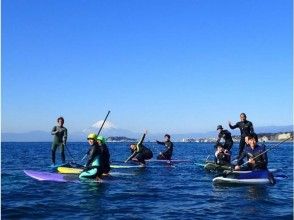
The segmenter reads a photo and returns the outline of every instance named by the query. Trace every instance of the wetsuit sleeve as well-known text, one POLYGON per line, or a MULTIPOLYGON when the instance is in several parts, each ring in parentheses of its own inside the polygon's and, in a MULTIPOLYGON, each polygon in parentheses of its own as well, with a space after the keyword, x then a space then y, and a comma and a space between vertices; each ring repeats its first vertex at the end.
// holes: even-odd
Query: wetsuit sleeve
POLYGON ((138 143, 138 145, 142 145, 146 136, 146 134, 144 133, 141 139, 138 143))
POLYGON ((242 165, 243 160, 247 155, 247 153, 246 152, 242 152, 242 153, 239 158, 237 162, 237 165, 240 165, 238 166, 242 165))
POLYGON ((156 143, 161 145, 165 145, 165 142, 156 141, 156 143))
POLYGON ((254 123, 250 122, 250 134, 253 134, 254 132, 253 124, 254 123))
POLYGON ((222 134, 220 132, 218 135, 218 139, 217 139, 216 143, 219 143, 222 137, 222 134))
POLYGON ((86 167, 89 167, 94 160, 96 155, 97 155, 97 151, 96 147, 92 146, 89 152, 89 156, 88 160, 86 164, 86 167))
POLYGON ((234 124, 236 125, 230 125, 229 123, 229 127, 232 129, 238 128, 239 127, 239 123, 234 124))
POLYGON ((57 129, 55 125, 52 129, 51 134, 51 135, 55 135, 56 133, 56 131, 57 129))
POLYGON ((65 127, 64 129, 65 129, 64 131, 63 142, 65 146, 67 142, 67 130, 65 127))

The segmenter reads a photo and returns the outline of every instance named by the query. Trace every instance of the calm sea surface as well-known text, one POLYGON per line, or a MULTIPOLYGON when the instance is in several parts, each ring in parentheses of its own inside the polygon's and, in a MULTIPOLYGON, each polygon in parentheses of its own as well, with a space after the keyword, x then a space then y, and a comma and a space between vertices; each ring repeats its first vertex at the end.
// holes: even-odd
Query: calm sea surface
MULTIPOLYGON (((212 181, 214 174, 206 172, 194 163, 202 163, 209 154, 213 155, 213 145, 202 143, 175 143, 174 159, 188 159, 192 162, 177 163, 174 167, 158 163, 149 163, 147 168, 125 169, 118 169, 113 171, 122 173, 109 179, 104 183, 69 183, 43 182, 35 180, 25 175, 23 169, 29 169, 43 171, 50 171, 50 151, 51 143, 2 143, 2 159, 1 163, 2 179, 1 185, 2 201, 2 219, 17 219, 21 218, 32 219, 113 219, 253 219, 293 219, 293 150, 292 143, 286 143, 269 152, 269 167, 281 169, 282 174, 288 175, 288 179, 280 181, 275 185, 233 187, 229 186, 213 186, 212 181)), ((129 155, 128 145, 124 143, 110 143, 109 147, 113 161, 124 161, 129 155)), ((88 148, 87 143, 68 143, 68 146, 76 161, 80 161, 88 148)), ((146 143, 153 150, 155 157, 163 147, 152 143, 146 143)), ((237 144, 235 144, 233 152, 236 156, 237 144)), ((57 151, 57 158, 60 162, 60 153, 57 151)), ((68 153, 66 158, 70 160, 68 153)))

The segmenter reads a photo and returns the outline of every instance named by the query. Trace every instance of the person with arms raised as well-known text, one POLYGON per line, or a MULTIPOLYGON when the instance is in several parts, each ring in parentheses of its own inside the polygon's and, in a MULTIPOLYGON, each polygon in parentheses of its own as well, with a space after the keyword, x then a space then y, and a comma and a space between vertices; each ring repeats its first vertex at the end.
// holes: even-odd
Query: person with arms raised
POLYGON ((126 163, 130 160, 137 161, 139 162, 141 166, 145 166, 145 160, 148 160, 152 158, 153 156, 153 154, 151 150, 143 145, 143 143, 147 133, 147 129, 138 143, 135 143, 130 145, 131 153, 132 153, 128 159, 124 162, 126 163))

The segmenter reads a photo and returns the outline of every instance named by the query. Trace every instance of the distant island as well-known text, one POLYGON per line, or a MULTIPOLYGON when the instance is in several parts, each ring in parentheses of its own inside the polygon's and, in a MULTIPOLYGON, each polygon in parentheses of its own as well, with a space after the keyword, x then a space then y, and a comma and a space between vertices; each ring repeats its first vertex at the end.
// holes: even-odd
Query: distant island
POLYGON ((126 137, 122 136, 111 136, 113 137, 108 137, 107 140, 107 142, 136 142, 136 139, 126 137))
MULTIPOLYGON (((269 133, 261 133, 257 134, 259 142, 267 142, 282 141, 287 139, 290 138, 289 141, 293 141, 293 131, 291 132, 287 132, 269 133)), ((186 138, 182 139, 182 142, 200 142, 198 143, 207 142, 216 142, 217 138, 215 137, 206 137, 202 138, 186 138)), ((233 135, 232 138, 234 142, 239 142, 240 140, 240 135, 233 135)))

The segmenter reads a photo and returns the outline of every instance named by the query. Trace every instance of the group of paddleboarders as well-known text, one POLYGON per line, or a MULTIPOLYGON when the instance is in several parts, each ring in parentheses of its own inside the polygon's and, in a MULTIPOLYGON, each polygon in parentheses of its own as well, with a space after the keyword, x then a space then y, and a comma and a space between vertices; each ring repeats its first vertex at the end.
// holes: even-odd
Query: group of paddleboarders
MULTIPOLYGON (((88 144, 90 145, 89 149, 87 153, 88 160, 83 171, 78 178, 83 179, 93 179, 100 180, 101 177, 109 174, 110 168, 110 156, 108 148, 106 144, 106 140, 103 136, 90 133, 87 137, 88 144)), ((52 146, 52 165, 55 166, 55 156, 56 150, 59 146, 61 150, 61 157, 63 165, 65 162, 65 156, 64 149, 66 145, 67 135, 67 130, 64 126, 64 118, 60 116, 57 120, 57 126, 54 126, 51 133, 54 136, 52 146)), ((134 143, 130 145, 131 155, 125 162, 126 163, 131 160, 132 161, 138 162, 141 166, 145 166, 146 160, 150 160, 153 156, 153 152, 143 144, 145 138, 147 134, 147 130, 146 130, 138 143, 134 143)), ((166 149, 164 152, 160 152, 156 159, 161 160, 171 160, 173 151, 173 144, 170 139, 171 138, 169 134, 164 135, 165 141, 161 142, 156 140, 157 143, 161 145, 165 145, 166 149)))
MULTIPOLYGON (((233 125, 229 122, 229 127, 232 129, 239 128, 241 135, 237 160, 234 169, 237 170, 246 170, 267 169, 268 160, 264 145, 258 145, 258 139, 256 133, 255 135, 252 122, 248 121, 245 113, 240 113, 240 121, 233 125), (245 158, 247 158, 247 162, 243 163, 245 158)), ((94 178, 98 179, 102 177, 102 175, 108 175, 110 168, 110 156, 108 148, 106 144, 106 140, 103 136, 90 133, 87 138, 90 147, 87 153, 88 159, 84 169, 80 176, 81 179, 94 178)), ((217 125, 218 136, 215 147, 215 163, 219 165, 231 165, 231 150, 233 146, 233 140, 230 132, 222 127, 222 125, 217 125), (220 143, 223 138, 224 143, 220 143)), ((51 134, 54 136, 52 146, 52 164, 55 165, 55 157, 56 149, 60 146, 62 163, 65 163, 65 155, 64 151, 66 146, 67 136, 67 130, 64 126, 64 118, 60 116, 57 120, 57 125, 52 128, 51 134)), ((134 143, 130 145, 131 155, 125 160, 125 164, 129 161, 134 161, 140 164, 140 166, 145 166, 147 160, 153 159, 153 152, 143 144, 148 131, 145 131, 138 143, 134 143)), ((159 153, 156 160, 165 160, 170 161, 172 157, 174 144, 171 141, 170 134, 165 134, 163 142, 156 140, 157 144, 165 146, 165 151, 159 153)))
MULTIPOLYGON (((264 145, 258 145, 258 137, 254 130, 252 122, 248 121, 245 113, 240 113, 240 121, 233 125, 229 121, 229 127, 232 129, 239 128, 241 135, 236 165, 235 164, 234 170, 266 170, 268 161, 267 156, 266 150, 264 145), (244 158, 248 159, 246 163, 244 163, 244 158)), ((233 140, 231 134, 228 130, 223 129, 222 125, 217 125, 218 136, 215 147, 216 148, 215 153, 215 163, 221 165, 231 165, 231 149, 233 145, 233 140), (224 144, 220 143, 221 139, 224 139, 224 144)))
MULTIPOLYGON (((150 149, 143 145, 144 140, 147 134, 147 131, 145 131, 141 139, 138 143, 135 143, 130 145, 131 153, 130 157, 124 162, 126 163, 131 160, 139 162, 140 166, 145 166, 145 160, 149 160, 153 157, 153 153, 150 149)), ((161 142, 157 140, 156 141, 157 144, 164 145, 166 149, 165 150, 164 152, 160 152, 158 156, 157 155, 157 160, 165 160, 170 161, 172 157, 173 151, 173 144, 170 139, 171 138, 169 134, 165 134, 164 139, 165 137, 165 142, 161 142)))

